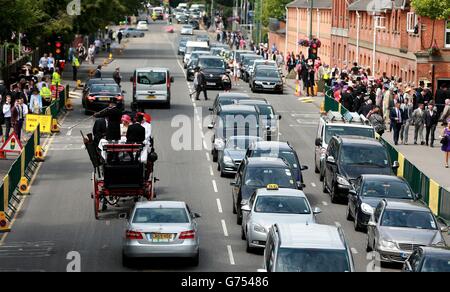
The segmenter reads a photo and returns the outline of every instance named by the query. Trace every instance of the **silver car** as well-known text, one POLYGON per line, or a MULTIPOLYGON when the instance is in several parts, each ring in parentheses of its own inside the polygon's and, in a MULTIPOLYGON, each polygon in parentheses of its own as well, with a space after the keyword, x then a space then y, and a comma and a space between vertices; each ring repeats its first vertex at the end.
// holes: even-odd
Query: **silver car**
POLYGON ((137 203, 128 221, 123 244, 123 266, 130 266, 130 259, 141 258, 168 257, 191 258, 193 266, 197 266, 199 262, 199 240, 197 226, 195 219, 200 217, 200 214, 192 213, 186 203, 180 202, 151 201, 153 202, 141 202, 137 203))
POLYGON ((446 231, 445 226, 440 230, 436 219, 429 208, 421 203, 401 200, 396 200, 384 199, 378 206, 372 216, 368 224, 368 229, 367 252, 374 251, 380 255, 380 259, 382 263, 391 262, 396 262, 403 263, 411 254, 415 248, 422 246, 430 246, 445 247, 446 244, 440 231, 446 231))
POLYGON ((316 224, 316 218, 314 217, 322 211, 318 208, 312 209, 310 204, 305 194, 299 190, 280 188, 276 185, 270 185, 265 189, 258 189, 251 197, 248 204, 242 207, 243 214, 242 233, 242 239, 246 239, 247 243, 247 252, 251 252, 256 248, 264 248, 266 244, 267 235, 271 226, 275 224, 292 223, 303 223, 316 224))
POLYGON ((145 36, 145 32, 138 30, 135 28, 128 28, 120 31, 122 32, 122 33, 125 38, 128 38, 132 37, 134 38, 141 37, 141 38, 145 36))

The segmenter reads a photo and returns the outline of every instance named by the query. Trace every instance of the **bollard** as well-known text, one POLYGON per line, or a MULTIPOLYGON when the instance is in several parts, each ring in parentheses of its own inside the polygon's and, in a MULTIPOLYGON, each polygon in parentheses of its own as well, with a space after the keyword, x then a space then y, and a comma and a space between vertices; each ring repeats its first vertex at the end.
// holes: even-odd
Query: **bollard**
POLYGON ((52 123, 51 132, 54 133, 59 133, 60 131, 60 129, 58 125, 57 119, 52 119, 52 123))
POLYGON ((73 106, 71 101, 70 98, 68 98, 66 99, 65 108, 66 110, 71 111, 73 110, 73 106))
POLYGON ((27 178, 26 177, 22 177, 19 184, 19 189, 21 194, 24 195, 29 195, 29 182, 27 178))
POLYGON ((0 233, 6 232, 10 232, 11 230, 8 225, 8 223, 5 212, 1 211, 0 212, 0 233))
POLYGON ((41 146, 39 145, 37 145, 35 151, 35 160, 38 162, 43 162, 45 161, 44 156, 43 150, 41 146))

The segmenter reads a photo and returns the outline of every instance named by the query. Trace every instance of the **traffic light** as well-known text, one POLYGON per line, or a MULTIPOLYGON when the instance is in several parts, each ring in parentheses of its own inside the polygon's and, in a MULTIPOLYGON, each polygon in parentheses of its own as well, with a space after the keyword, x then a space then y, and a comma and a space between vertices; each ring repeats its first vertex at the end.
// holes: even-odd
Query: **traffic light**
POLYGON ((60 37, 54 42, 54 54, 55 60, 59 61, 64 60, 65 60, 65 54, 64 45, 60 37))
POLYGON ((309 59, 316 60, 318 56, 318 51, 317 47, 312 47, 315 45, 311 45, 309 49, 309 59))

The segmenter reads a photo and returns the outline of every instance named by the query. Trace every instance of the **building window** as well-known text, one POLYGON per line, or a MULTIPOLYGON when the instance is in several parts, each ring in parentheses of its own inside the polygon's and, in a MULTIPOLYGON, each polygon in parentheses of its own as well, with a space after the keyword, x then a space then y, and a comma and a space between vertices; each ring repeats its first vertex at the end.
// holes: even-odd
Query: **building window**
POLYGON ((446 39, 445 46, 446 48, 450 48, 450 21, 446 21, 446 36, 445 41, 446 39))
MULTIPOLYGON (((407 32, 412 33, 414 33, 415 29, 415 27, 418 23, 418 16, 413 12, 408 12, 407 15, 407 32)), ((447 26, 448 28, 448 25, 447 26)))

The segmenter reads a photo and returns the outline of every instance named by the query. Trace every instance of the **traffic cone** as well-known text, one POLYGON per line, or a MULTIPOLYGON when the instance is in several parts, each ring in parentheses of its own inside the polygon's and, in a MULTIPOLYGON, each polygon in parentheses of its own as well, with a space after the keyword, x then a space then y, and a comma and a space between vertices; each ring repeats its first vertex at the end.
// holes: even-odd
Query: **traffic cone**
POLYGON ((44 156, 43 150, 41 146, 39 145, 37 145, 35 151, 35 160, 38 162, 43 162, 45 161, 44 156))
POLYGON ((8 223, 5 212, 1 211, 0 212, 0 233, 8 232, 12 231, 11 230, 8 223))
POLYGON ((111 53, 109 53, 109 60, 112 60, 113 58, 113 54, 111 53))
POLYGON ((296 87, 295 96, 300 97, 300 89, 299 80, 296 80, 296 87))
POLYGON ((54 133, 59 133, 60 131, 60 129, 57 122, 57 119, 52 119, 52 123, 51 132, 54 133))
POLYGON ((324 100, 321 104, 320 108, 320 112, 321 114, 325 114, 326 113, 325 110, 325 103, 324 100))
POLYGON ((29 182, 27 178, 26 177, 22 177, 19 184, 19 189, 21 194, 24 195, 29 195, 29 182))
POLYGON ((82 83, 81 80, 77 80, 77 87, 79 90, 82 86, 81 87, 82 83))
POLYGON ((66 110, 71 111, 73 110, 73 106, 71 101, 70 98, 68 98, 66 99, 65 108, 66 110))

